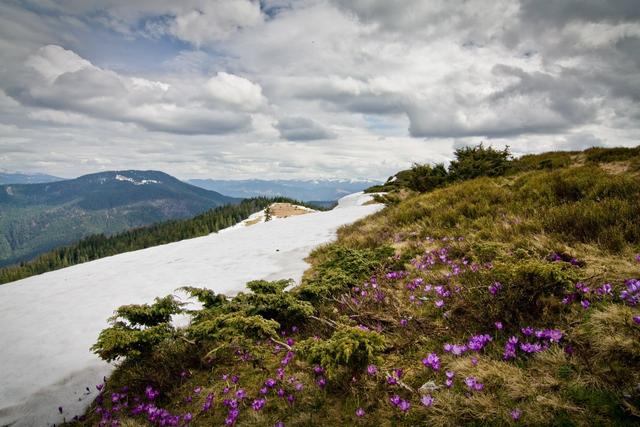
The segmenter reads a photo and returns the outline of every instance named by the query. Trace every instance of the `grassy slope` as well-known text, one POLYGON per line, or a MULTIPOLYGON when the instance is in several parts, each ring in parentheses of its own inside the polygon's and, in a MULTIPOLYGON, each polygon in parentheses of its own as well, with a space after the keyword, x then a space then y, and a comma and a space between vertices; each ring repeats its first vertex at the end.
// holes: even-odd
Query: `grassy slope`
MULTIPOLYGON (((288 425, 408 425, 515 424, 510 411, 521 410, 520 425, 640 425, 640 326, 632 320, 640 312, 619 299, 627 279, 640 277, 636 255, 640 250, 640 182, 635 159, 614 159, 615 165, 586 162, 584 156, 573 153, 563 169, 520 172, 508 177, 466 181, 426 194, 402 193, 391 198, 395 204, 372 216, 340 230, 338 242, 318 249, 310 257, 312 268, 306 273, 302 286, 292 292, 296 304, 313 303, 314 317, 295 317, 305 310, 283 301, 283 293, 258 291, 226 303, 210 304, 187 331, 177 331, 144 356, 125 360, 106 385, 106 399, 124 386, 129 387, 123 398, 132 402, 149 385, 161 392, 154 404, 178 415, 193 414, 192 425, 222 425, 230 410, 222 403, 241 387, 250 396, 239 404, 238 424, 261 426, 283 421, 288 425), (234 335, 231 325, 216 323, 225 334, 202 333, 203 322, 220 319, 220 314, 259 315, 279 321, 280 342, 291 336, 295 357, 285 365, 285 346, 268 339, 251 339, 249 333, 234 335), (477 334, 488 334, 491 340, 481 351, 455 356, 442 350, 445 343, 462 344, 477 334), (503 360, 504 343, 513 335, 521 342, 542 343, 549 348, 530 355, 518 349, 516 359, 503 360), (563 335, 559 343, 526 337, 521 330, 526 327, 559 329, 563 335), (268 390, 265 408, 256 412, 250 407, 267 377, 278 379, 278 385, 268 390), (420 386, 429 383, 437 389, 425 392, 436 400, 431 407, 422 406, 420 386), (441 366, 437 371, 420 363, 430 353, 438 354, 441 366), (394 394, 412 405, 406 412, 389 403, 394 394), (469 391, 464 380, 472 376, 485 387, 482 391, 469 391), (605 283, 613 285, 612 295, 600 295, 594 291, 605 283), (402 368, 399 384, 393 385, 385 377, 402 368), (454 372, 453 387, 445 387, 445 371, 454 372), (378 374, 368 375, 365 368, 370 362, 378 365, 378 374), (208 393, 214 394, 211 409, 202 411, 208 393), (276 393, 279 388, 296 399, 292 404, 276 393), (497 281, 503 286, 493 296, 488 287, 497 281), (223 378, 223 374, 238 374, 238 384, 223 378), (313 368, 320 360, 326 373, 315 373, 313 368), (590 292, 576 291, 576 283, 584 283, 590 292), (393 248, 394 255, 387 259, 384 248, 393 248), (362 408, 367 415, 357 418, 355 409, 362 408), (320 378, 327 378, 326 387, 317 386, 320 378), (285 367, 284 375, 278 378, 277 367, 285 367), (496 330, 496 321, 503 322, 503 330, 496 330), (574 302, 562 303, 568 295, 574 302), (586 310, 580 302, 591 302, 586 310)), ((148 424, 143 417, 110 410, 106 412, 132 426, 148 424)), ((98 424, 97 408, 112 408, 112 404, 98 402, 88 411, 86 424, 98 424)))

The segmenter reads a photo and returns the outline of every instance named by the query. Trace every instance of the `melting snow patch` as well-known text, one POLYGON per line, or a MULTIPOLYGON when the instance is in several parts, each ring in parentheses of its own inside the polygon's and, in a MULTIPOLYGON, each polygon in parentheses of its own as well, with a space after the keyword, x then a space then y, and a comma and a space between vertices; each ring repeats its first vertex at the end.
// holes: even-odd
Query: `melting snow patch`
POLYGON ((119 181, 127 181, 132 183, 135 185, 141 185, 150 184, 152 183, 157 184, 161 183, 160 181, 156 180, 148 180, 144 179, 139 181, 136 181, 135 179, 118 174, 116 174, 115 179, 119 181))

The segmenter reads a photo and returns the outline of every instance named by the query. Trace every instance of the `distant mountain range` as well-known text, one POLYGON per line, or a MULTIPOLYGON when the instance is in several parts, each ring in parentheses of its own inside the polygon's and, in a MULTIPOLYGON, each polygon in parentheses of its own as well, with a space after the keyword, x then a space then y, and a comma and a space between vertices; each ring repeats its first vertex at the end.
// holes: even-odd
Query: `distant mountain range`
POLYGON ((360 181, 334 180, 233 180, 193 179, 188 182, 194 185, 210 190, 219 192, 230 196, 243 198, 264 196, 268 197, 279 196, 305 201, 331 201, 336 200, 346 195, 361 191, 367 188, 382 183, 377 181, 364 180, 360 181))
POLYGON ((51 182, 64 180, 65 179, 45 174, 35 173, 36 174, 14 173, 0 172, 0 185, 9 184, 26 184, 47 183, 51 182))
POLYGON ((162 172, 129 170, 104 172, 82 176, 76 179, 36 184, 9 184, 0 186, 0 266, 26 260, 55 247, 71 243, 91 234, 102 233, 109 234, 165 220, 192 217, 211 208, 227 204, 238 203, 238 199, 188 184, 162 172))

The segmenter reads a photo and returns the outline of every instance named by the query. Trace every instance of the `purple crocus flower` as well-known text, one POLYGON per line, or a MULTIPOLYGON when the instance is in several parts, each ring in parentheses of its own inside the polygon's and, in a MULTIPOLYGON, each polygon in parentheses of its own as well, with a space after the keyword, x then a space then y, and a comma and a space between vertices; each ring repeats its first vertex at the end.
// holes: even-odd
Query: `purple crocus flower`
POLYGON ((535 353, 540 352, 544 350, 543 346, 539 343, 521 343, 520 345, 520 349, 525 352, 528 353, 535 353))
POLYGON ((374 364, 370 364, 369 366, 368 364, 367 371, 368 375, 373 376, 375 376, 378 372, 378 367, 374 364))
POLYGON ((400 404, 401 400, 400 396, 398 395, 394 395, 390 397, 390 402, 393 406, 397 406, 400 404))
POLYGON ((355 414, 357 417, 361 417, 365 416, 365 412, 363 408, 359 407, 356 411, 355 414))
POLYGON ((470 390, 475 391, 480 391, 484 389, 484 384, 478 382, 476 378, 472 376, 465 378, 465 383, 470 390))
POLYGON ((409 401, 405 400, 401 400, 398 406, 399 409, 404 412, 408 412, 410 409, 411 405, 409 401))
POLYGON ((503 325, 502 322, 498 321, 494 323, 495 327, 497 330, 501 330, 503 329, 503 325))
POLYGON ((459 356, 467 351, 468 349, 466 345, 461 345, 445 343, 443 347, 445 352, 447 352, 457 356, 459 356))
POLYGON ((440 360, 436 353, 430 353, 426 358, 422 359, 423 366, 430 367, 435 371, 438 371, 440 368, 440 360))
POLYGON ((514 421, 518 421, 520 418, 522 414, 522 412, 520 409, 516 408, 509 413, 514 421))
POLYGON ((400 324, 402 327, 406 327, 408 323, 408 320, 403 318, 403 319, 400 320, 400 324))
POLYGON ((316 382, 317 386, 322 389, 323 388, 326 386, 326 379, 323 377, 321 377, 316 380, 316 382))
POLYGON ((145 395, 148 400, 154 400, 160 394, 159 391, 155 391, 151 386, 147 386, 145 390, 145 395))
POLYGON ((266 400, 267 399, 261 398, 259 399, 255 399, 252 403, 252 407, 254 411, 259 411, 265 406, 266 400))
POLYGON ((477 335, 470 337, 468 344, 468 348, 475 351, 480 351, 488 342, 492 341, 492 338, 487 334, 483 334, 485 335, 477 335))
POLYGON ((433 405, 435 399, 430 395, 423 395, 420 400, 422 405, 426 407, 429 407, 433 405))
POLYGON ((612 293, 612 288, 611 284, 607 283, 606 283, 596 290, 596 292, 597 294, 602 296, 607 295, 611 295, 612 293))
POLYGON ((501 283, 497 282, 494 282, 493 284, 489 286, 489 291, 494 297, 500 291, 502 287, 501 283))
POLYGON ((273 388, 276 384, 277 382, 278 381, 272 378, 267 378, 269 379, 265 380, 264 385, 270 388, 273 388))
POLYGON ((633 318, 633 322, 637 324, 640 324, 640 316, 634 316, 633 318))
POLYGON ((581 301, 581 304, 584 309, 588 309, 590 307, 590 303, 588 299, 587 301, 586 299, 581 301))

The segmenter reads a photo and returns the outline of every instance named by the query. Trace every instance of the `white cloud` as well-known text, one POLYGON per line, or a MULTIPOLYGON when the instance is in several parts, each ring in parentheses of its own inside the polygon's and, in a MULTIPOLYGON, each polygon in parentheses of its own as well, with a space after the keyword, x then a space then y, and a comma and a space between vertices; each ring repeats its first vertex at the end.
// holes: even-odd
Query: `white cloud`
POLYGON ((635 1, 566 0, 428 1, 416 0, 146 0, 131 2, 116 0, 24 0, 29 7, 20 7, 17 2, 0 2, 0 87, 8 96, 0 105, 0 142, 3 161, 25 170, 36 163, 45 146, 58 154, 47 155, 47 172, 62 174, 63 165, 81 171, 104 167, 104 162, 91 162, 90 158, 111 159, 111 166, 157 168, 185 176, 248 177, 260 173, 269 176, 385 177, 415 161, 445 161, 455 146, 485 141, 499 146, 510 145, 516 153, 577 147, 592 143, 633 145, 640 136, 640 15, 635 1), (130 57, 117 57, 139 44, 162 53, 160 62, 127 67, 130 57), (109 41, 122 43, 107 56, 95 40, 104 29, 124 35, 109 41))
POLYGON ((239 29, 256 25, 263 21, 259 2, 243 0, 217 0, 204 2, 200 8, 190 10, 177 14, 168 27, 168 32, 178 38, 198 46, 203 44, 225 39, 239 29))
POLYGON ((12 89, 12 95, 26 105, 80 114, 99 119, 136 124, 148 130, 182 134, 222 134, 232 132, 242 132, 250 130, 251 118, 245 111, 254 111, 266 103, 259 86, 246 79, 222 72, 208 80, 166 82, 137 77, 124 76, 112 71, 98 68, 73 52, 51 44, 40 49, 26 60, 25 65, 36 70, 42 78, 32 75, 12 89), (205 91, 207 104, 201 103, 199 94, 205 91))
POLYGON ((206 82, 205 87, 208 96, 216 102, 221 102, 231 106, 234 106, 247 111, 254 111, 265 105, 266 100, 262 93, 262 88, 258 85, 245 78, 223 72, 219 72, 216 76, 212 77, 206 82))

